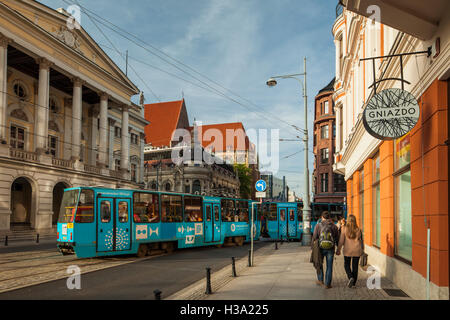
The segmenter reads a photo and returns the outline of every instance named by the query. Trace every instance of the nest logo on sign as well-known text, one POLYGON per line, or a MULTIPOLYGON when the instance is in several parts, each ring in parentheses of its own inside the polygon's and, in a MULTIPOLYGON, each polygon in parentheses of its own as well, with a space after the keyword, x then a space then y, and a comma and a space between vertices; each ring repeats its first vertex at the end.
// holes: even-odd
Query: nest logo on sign
POLYGON ((368 133, 374 137, 381 140, 390 140, 397 139, 405 135, 414 128, 418 121, 420 116, 420 108, 414 96, 410 93, 404 90, 396 88, 390 88, 382 91, 371 98, 366 107, 363 114, 363 124, 368 133))

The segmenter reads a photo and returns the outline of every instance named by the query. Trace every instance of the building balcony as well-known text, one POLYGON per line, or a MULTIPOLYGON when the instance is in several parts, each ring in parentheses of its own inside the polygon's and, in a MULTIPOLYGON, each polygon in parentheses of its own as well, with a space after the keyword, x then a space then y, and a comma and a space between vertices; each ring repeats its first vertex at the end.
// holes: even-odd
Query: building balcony
POLYGON ((123 173, 119 171, 109 170, 103 169, 99 167, 81 163, 75 166, 75 162, 71 160, 60 159, 48 154, 40 154, 33 152, 12 148, 9 146, 4 144, 0 144, 0 160, 6 159, 32 164, 39 167, 40 166, 46 169, 50 169, 69 170, 75 173, 80 173, 103 176, 109 178, 124 180, 129 180, 132 182, 129 178, 125 179, 123 173))

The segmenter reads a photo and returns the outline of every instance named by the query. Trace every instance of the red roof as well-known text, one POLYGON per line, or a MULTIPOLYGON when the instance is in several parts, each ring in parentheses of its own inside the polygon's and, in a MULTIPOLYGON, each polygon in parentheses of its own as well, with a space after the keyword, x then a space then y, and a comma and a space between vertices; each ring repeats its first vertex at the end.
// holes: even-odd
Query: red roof
POLYGON ((171 146, 171 140, 173 133, 177 128, 179 121, 181 111, 184 105, 184 99, 180 101, 166 102, 145 105, 145 119, 151 123, 145 127, 146 143, 156 147, 171 146))
MULTIPOLYGON (((199 130, 201 130, 203 138, 202 141, 202 146, 205 148, 211 145, 215 152, 238 151, 249 151, 249 140, 246 134, 243 124, 239 122, 240 123, 228 123, 208 125, 198 126, 199 130), (217 138, 213 130, 209 131, 211 129, 216 129, 222 136, 223 142, 219 141, 215 142, 217 138), (211 136, 204 136, 208 132, 211 136), (227 132, 229 137, 227 140, 227 132), (234 136, 233 140, 230 139, 234 136)), ((191 132, 194 127, 190 127, 191 132)))

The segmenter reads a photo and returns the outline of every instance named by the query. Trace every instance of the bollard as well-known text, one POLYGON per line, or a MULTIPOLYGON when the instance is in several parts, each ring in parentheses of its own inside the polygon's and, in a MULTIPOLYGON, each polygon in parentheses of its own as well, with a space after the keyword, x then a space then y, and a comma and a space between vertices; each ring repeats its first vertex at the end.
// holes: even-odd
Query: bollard
POLYGON ((205 294, 209 294, 208 295, 212 293, 211 284, 211 268, 207 267, 209 268, 206 268, 206 282, 207 280, 206 286, 206 290, 205 294))
POLYGON ((8 246, 8 236, 6 236, 5 239, 5 246, 8 246))
POLYGON ((155 300, 161 300, 161 296, 162 292, 161 291, 157 289, 158 290, 154 290, 155 300))
POLYGON ((251 264, 251 250, 249 250, 248 259, 248 267, 249 267, 253 266, 251 264))
POLYGON ((276 240, 275 245, 275 250, 278 250, 278 243, 276 240))
POLYGON ((232 275, 233 277, 237 277, 236 273, 235 262, 235 257, 232 257, 232 275))
POLYGON ((39 243, 39 234, 37 234, 36 244, 37 243, 39 243))

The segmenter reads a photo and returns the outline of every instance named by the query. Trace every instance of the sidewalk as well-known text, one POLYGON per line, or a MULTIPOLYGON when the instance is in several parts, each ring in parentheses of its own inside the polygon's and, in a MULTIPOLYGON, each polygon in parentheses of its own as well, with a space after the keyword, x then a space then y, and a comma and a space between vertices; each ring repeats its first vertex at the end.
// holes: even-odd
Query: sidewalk
POLYGON ((303 247, 298 243, 286 243, 282 245, 278 244, 278 250, 274 249, 273 243, 254 257, 254 267, 241 269, 237 278, 227 276, 229 281, 223 281, 222 287, 213 289, 213 295, 196 295, 195 299, 214 300, 324 300, 381 300, 410 299, 389 296, 383 289, 397 289, 390 281, 384 278, 381 279, 381 289, 371 290, 367 288, 367 278, 373 273, 367 273, 360 266, 357 287, 351 289, 346 287, 348 280, 344 268, 344 260, 342 256, 336 257, 334 264, 333 280, 331 289, 327 289, 316 284, 316 272, 309 260, 311 251, 309 247, 303 247))

